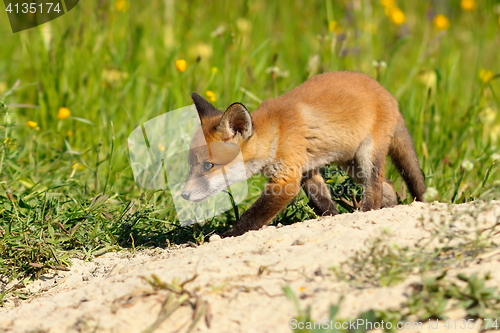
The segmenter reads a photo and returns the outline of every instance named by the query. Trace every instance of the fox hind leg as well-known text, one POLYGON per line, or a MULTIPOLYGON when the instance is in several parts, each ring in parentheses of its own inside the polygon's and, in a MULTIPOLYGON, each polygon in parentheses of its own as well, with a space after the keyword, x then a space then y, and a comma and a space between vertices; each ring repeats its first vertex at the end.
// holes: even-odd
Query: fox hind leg
POLYGON ((396 206, 398 203, 397 196, 392 183, 387 179, 385 179, 382 184, 382 204, 381 208, 387 208, 396 206))
POLYGON ((378 158, 373 161, 371 168, 369 168, 366 166, 362 169, 366 170, 366 177, 363 183, 364 189, 363 200, 360 209, 363 211, 369 211, 374 209, 378 209, 382 207, 383 191, 383 185, 385 178, 384 174, 384 170, 385 158, 378 158))
MULTIPOLYGON (((381 208, 395 207, 398 203, 396 193, 393 187, 392 182, 385 178, 383 179, 382 186, 382 201, 381 208)), ((363 185, 367 183, 367 178, 364 176, 365 174, 355 160, 353 160, 340 164, 343 170, 353 178, 356 183, 363 185)))
POLYGON ((330 192, 321 175, 318 169, 314 169, 303 174, 301 185, 309 200, 310 204, 318 216, 334 215, 339 214, 331 197, 330 192))
POLYGON ((385 163, 386 149, 373 149, 373 142, 370 138, 360 144, 356 154, 353 159, 340 164, 340 165, 357 183, 362 185, 364 190, 362 202, 360 207, 361 211, 367 211, 384 207, 391 207, 397 204, 397 200, 396 195, 390 182, 385 177, 384 167, 385 163))

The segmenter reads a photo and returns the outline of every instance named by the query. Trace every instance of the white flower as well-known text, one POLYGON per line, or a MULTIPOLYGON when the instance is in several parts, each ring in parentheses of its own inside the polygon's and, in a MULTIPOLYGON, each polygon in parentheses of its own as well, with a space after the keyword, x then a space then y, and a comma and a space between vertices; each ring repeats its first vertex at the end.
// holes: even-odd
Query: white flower
POLYGON ((439 193, 438 192, 436 188, 432 187, 428 187, 424 195, 424 200, 425 202, 429 202, 434 201, 437 197, 439 193))
POLYGON ((474 165, 471 161, 467 160, 464 160, 461 165, 462 168, 467 171, 471 171, 473 169, 474 165))

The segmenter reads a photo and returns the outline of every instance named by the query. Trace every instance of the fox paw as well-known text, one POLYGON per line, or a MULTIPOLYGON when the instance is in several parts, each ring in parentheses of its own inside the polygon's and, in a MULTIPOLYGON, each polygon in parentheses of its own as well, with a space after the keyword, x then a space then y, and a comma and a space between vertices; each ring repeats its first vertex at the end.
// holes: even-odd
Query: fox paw
POLYGON ((221 234, 220 235, 221 238, 232 237, 234 237, 242 235, 247 232, 245 231, 233 228, 221 234))

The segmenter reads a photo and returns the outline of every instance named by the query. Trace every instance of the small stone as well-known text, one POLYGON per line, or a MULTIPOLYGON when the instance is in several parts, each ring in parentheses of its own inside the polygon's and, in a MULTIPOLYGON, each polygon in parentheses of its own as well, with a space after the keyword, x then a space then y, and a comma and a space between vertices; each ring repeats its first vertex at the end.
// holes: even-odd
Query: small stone
POLYGON ((212 234, 214 235, 210 236, 209 241, 210 242, 220 241, 222 238, 221 239, 220 235, 216 234, 212 234))
POLYGON ((303 245, 305 244, 307 240, 303 237, 301 237, 297 239, 291 244, 294 245, 303 245))

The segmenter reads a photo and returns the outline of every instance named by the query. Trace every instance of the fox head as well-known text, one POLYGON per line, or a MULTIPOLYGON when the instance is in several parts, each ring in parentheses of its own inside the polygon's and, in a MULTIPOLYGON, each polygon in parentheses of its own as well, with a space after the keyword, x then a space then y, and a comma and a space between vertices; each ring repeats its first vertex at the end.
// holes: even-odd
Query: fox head
POLYGON ((194 92, 192 98, 196 107, 201 123, 201 127, 195 134, 191 142, 189 156, 190 172, 181 196, 186 200, 197 202, 203 201, 225 189, 235 183, 246 179, 246 171, 240 153, 240 146, 253 136, 253 126, 250 114, 246 108, 240 103, 235 103, 229 106, 225 112, 218 111, 214 106, 194 92))

